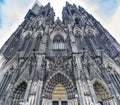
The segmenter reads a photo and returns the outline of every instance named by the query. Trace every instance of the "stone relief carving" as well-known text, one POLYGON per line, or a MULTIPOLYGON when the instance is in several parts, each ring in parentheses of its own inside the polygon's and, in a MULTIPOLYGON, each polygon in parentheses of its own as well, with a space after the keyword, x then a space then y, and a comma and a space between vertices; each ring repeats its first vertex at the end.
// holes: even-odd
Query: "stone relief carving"
POLYGON ((47 62, 44 56, 42 59, 42 62, 40 68, 40 77, 39 75, 40 79, 44 80, 43 79, 46 71, 47 62))
POLYGON ((90 75, 90 71, 92 64, 89 59, 90 58, 85 57, 82 63, 83 64, 83 68, 87 71, 85 71, 85 76, 88 78, 90 75))
POLYGON ((31 89, 31 94, 35 94, 37 90, 37 82, 33 82, 31 89))

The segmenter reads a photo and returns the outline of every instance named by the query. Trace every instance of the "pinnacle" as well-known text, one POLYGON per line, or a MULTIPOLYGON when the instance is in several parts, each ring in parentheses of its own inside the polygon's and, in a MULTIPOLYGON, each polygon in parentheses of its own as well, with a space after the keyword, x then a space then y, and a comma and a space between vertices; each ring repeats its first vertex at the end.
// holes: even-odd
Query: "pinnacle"
POLYGON ((42 6, 42 4, 37 0, 34 2, 36 3, 40 6, 42 6))
POLYGON ((37 0, 36 0, 32 8, 32 11, 37 5, 37 7, 41 7, 43 5, 37 0))

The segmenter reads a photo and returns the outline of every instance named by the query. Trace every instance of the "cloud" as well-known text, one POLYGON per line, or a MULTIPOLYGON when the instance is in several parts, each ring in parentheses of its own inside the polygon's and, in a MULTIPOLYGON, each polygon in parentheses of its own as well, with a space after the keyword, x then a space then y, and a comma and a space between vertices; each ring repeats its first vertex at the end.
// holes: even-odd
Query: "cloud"
POLYGON ((108 21, 107 21, 106 25, 107 23, 108 30, 119 43, 120 43, 120 26, 119 22, 120 16, 120 6, 119 6, 115 13, 116 14, 113 14, 112 18, 108 21))
POLYGON ((0 47, 2 47, 2 46, 5 42, 11 35, 22 22, 24 19, 24 17, 27 12, 30 7, 31 9, 31 5, 33 5, 33 2, 36 2, 32 0, 29 0, 29 3, 28 0, 14 0, 14 2, 13 2, 10 0, 4 0, 4 2, 5 3, 1 4, 0 20, 1 24, 0 22, 1 25, 0 30, 0 47))
POLYGON ((109 16, 113 15, 119 6, 120 1, 118 0, 87 0, 89 4, 90 2, 92 8, 92 5, 97 5, 98 9, 96 11, 100 14, 98 15, 102 15, 107 18, 109 16))
MULTIPOLYGON (((120 34, 120 28, 119 30, 120 24, 119 26, 118 21, 120 17, 119 10, 120 12, 120 6, 118 0, 69 0, 69 3, 73 4, 74 3, 78 5, 79 5, 84 8, 91 14, 99 21, 100 21, 105 28, 107 27, 108 31, 114 35, 118 40, 120 43, 120 39, 118 38, 120 34)), ((0 0, 0 35, 0 48, 11 35, 16 29, 23 21, 26 14, 31 7, 32 9, 32 7, 35 2, 35 0, 29 0, 29 3, 28 0, 14 0, 14 2, 10 0, 0 0)), ((59 2, 56 0, 39 0, 40 3, 44 5, 45 5, 49 2, 51 2, 51 6, 53 7, 56 14, 56 17, 59 16, 61 20, 61 14, 63 6, 65 6, 65 4, 66 0, 62 0, 59 2)))
POLYGON ((120 26, 119 22, 120 16, 120 1, 118 0, 81 0, 83 1, 87 1, 85 2, 84 2, 86 10, 90 13, 99 21, 100 21, 100 22, 104 28, 108 30, 108 33, 109 31, 111 35, 120 43, 120 26))
POLYGON ((1 12, 1 8, 3 4, 3 0, 0 0, 0 28, 2 27, 2 23, 1 14, 2 16, 1 12))
POLYGON ((4 0, 0 0, 0 3, 4 3, 4 0))

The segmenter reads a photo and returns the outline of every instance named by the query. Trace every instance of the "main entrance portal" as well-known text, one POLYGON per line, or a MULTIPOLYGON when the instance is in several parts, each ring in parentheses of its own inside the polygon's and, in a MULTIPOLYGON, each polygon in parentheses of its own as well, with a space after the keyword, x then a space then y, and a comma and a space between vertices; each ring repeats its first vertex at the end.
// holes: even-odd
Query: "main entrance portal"
POLYGON ((78 105, 76 104, 77 100, 75 97, 75 89, 74 85, 72 81, 69 77, 65 75, 60 72, 57 73, 50 77, 46 83, 43 96, 44 96, 43 100, 42 104, 43 103, 42 105, 78 105))
POLYGON ((54 89, 52 97, 53 103, 52 101, 52 105, 68 105, 66 99, 67 101, 67 93, 65 88, 60 82, 59 85, 58 83, 54 89))

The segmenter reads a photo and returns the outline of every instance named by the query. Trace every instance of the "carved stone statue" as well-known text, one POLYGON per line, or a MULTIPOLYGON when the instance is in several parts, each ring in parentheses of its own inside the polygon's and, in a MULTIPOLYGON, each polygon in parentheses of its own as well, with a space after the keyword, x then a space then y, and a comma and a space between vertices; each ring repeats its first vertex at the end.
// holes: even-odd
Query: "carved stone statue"
POLYGON ((32 94, 36 93, 37 89, 37 82, 34 82, 32 85, 31 92, 32 94))

